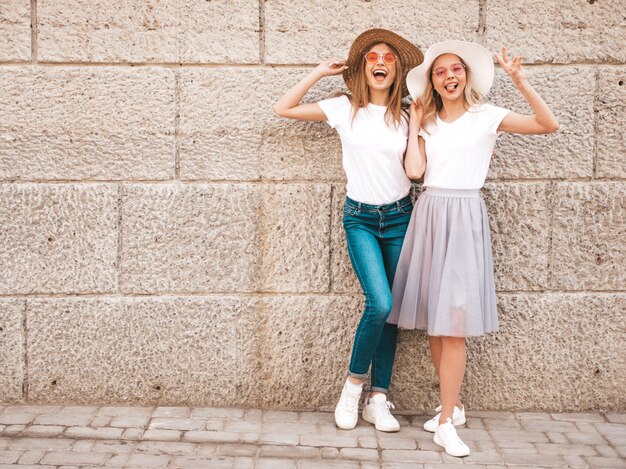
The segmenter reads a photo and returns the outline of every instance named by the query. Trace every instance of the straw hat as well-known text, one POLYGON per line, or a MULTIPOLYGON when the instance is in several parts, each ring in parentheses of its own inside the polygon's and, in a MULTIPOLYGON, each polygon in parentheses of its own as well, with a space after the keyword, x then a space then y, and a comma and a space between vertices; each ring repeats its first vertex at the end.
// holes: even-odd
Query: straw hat
POLYGON ((478 44, 470 42, 460 41, 447 41, 436 43, 427 49, 423 62, 418 66, 409 71, 406 79, 406 83, 412 97, 415 100, 421 97, 430 78, 428 75, 430 69, 436 58, 443 54, 450 53, 459 56, 471 71, 471 76, 472 86, 483 95, 487 95, 493 83, 494 75, 494 66, 492 56, 489 50, 478 44))
POLYGON ((347 68, 343 73, 344 80, 349 90, 353 91, 356 75, 358 72, 360 64, 366 53, 372 46, 380 43, 384 43, 390 46, 398 53, 400 62, 403 69, 403 97, 409 94, 406 84, 406 76, 409 70, 420 64, 423 60, 423 55, 419 48, 397 34, 385 29, 370 29, 360 34, 352 43, 346 63, 347 68))

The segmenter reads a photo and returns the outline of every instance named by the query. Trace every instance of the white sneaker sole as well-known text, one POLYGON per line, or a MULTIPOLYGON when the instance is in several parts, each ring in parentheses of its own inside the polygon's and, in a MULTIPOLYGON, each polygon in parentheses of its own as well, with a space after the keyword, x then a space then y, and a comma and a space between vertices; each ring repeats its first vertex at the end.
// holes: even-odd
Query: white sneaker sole
POLYGON ((376 430, 386 432, 398 432, 400 429, 399 423, 397 426, 389 427, 385 427, 376 423, 375 419, 371 416, 364 410, 362 413, 362 416, 363 420, 374 425, 376 429, 376 430))
POLYGON ((441 441, 435 433, 433 441, 438 445, 444 448, 445 451, 448 455, 456 457, 464 457, 469 455, 470 453, 469 449, 466 451, 460 451, 456 452, 452 451, 449 451, 441 441))

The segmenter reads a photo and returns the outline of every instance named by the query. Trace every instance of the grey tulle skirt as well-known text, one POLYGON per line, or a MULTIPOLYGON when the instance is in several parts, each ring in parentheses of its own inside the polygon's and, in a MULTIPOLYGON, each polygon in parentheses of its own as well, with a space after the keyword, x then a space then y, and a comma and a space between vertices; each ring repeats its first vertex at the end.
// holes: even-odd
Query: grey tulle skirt
POLYGON ((460 337, 477 336, 498 330, 498 323, 489 225, 485 204, 478 190, 455 190, 428 188, 419 198, 413 211, 406 234, 396 272, 392 289, 393 307, 388 321, 402 329, 424 329, 432 336, 447 336, 460 337))

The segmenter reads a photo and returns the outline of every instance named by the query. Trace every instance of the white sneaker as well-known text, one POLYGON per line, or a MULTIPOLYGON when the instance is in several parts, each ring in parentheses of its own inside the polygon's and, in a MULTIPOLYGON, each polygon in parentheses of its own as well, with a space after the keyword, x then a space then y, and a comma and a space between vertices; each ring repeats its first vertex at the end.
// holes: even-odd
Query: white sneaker
MULTIPOLYGON (((432 433, 436 432, 439 425, 439 421, 441 414, 442 407, 438 406, 434 411, 438 412, 436 416, 426 422, 423 426, 425 430, 432 433)), ((466 424, 465 410, 464 406, 460 410, 456 405, 453 410, 452 423, 454 426, 458 426, 466 424)))
POLYGON ((343 387, 339 401, 336 406, 334 415, 336 424, 340 429, 348 430, 352 429, 356 426, 358 419, 358 407, 362 390, 362 385, 351 384, 348 379, 343 387))
POLYGON ((375 425, 376 430, 387 432, 396 432, 400 430, 400 424, 390 412, 391 409, 396 407, 389 401, 387 399, 385 394, 377 394, 373 397, 368 399, 362 413, 362 416, 364 420, 375 425))
POLYGON ((444 448, 446 453, 452 456, 459 457, 467 456, 471 453, 469 447, 460 439, 450 418, 448 418, 446 423, 439 425, 434 436, 434 442, 444 448))

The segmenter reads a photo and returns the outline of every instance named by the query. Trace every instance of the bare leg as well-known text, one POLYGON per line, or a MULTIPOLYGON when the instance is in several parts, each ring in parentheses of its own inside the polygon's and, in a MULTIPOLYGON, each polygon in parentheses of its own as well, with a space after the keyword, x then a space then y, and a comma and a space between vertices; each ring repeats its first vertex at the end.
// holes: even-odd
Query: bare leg
POLYGON ((446 422, 448 418, 452 418, 454 406, 460 404, 460 391, 464 375, 466 363, 466 353, 465 338, 451 337, 441 337, 441 354, 439 375, 440 383, 442 410, 439 422, 441 424, 446 422))

